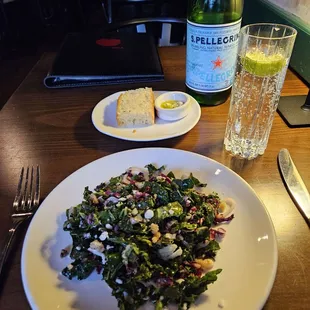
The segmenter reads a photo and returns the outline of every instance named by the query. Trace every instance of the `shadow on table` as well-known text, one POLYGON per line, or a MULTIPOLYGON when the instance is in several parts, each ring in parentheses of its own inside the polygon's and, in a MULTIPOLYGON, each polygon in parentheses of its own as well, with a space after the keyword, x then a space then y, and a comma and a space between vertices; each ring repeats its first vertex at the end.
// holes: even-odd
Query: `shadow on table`
MULTIPOLYGON (((101 151, 109 154, 131 149, 150 147, 158 147, 177 148, 181 144, 183 140, 188 139, 188 133, 178 137, 158 141, 140 142, 123 140, 100 133, 92 124, 91 117, 92 109, 86 112, 79 118, 74 127, 74 135, 79 144, 85 148, 101 151)), ((215 159, 231 169, 240 175, 248 171, 261 160, 260 157, 253 160, 244 159, 232 156, 224 148, 223 143, 223 139, 201 143, 202 138, 199 133, 199 123, 189 132, 196 131, 191 134, 190 143, 186 143, 182 148, 215 159)))
MULTIPOLYGON (((110 287, 102 280, 102 276, 94 272, 86 279, 81 281, 76 279, 70 280, 61 274, 62 269, 72 262, 69 256, 62 258, 60 256, 61 249, 70 247, 71 239, 69 233, 63 230, 63 224, 66 219, 65 212, 57 218, 57 230, 54 235, 47 238, 41 247, 41 254, 48 267, 53 270, 53 280, 49 282, 46 280, 46 287, 41 287, 42 290, 47 290, 50 292, 50 296, 55 296, 54 289, 68 292, 68 297, 64 297, 63 293, 58 295, 63 297, 59 300, 61 308, 62 307, 73 309, 79 309, 96 310, 100 309, 111 310, 117 310, 118 308, 116 299, 112 296, 110 287)), ((195 303, 197 305, 204 303, 208 300, 208 294, 202 294, 195 303)), ((151 304, 146 304, 139 309, 142 310, 153 310, 154 306, 151 304)), ((177 306, 170 305, 168 310, 177 310, 177 306)), ((53 300, 52 303, 57 302, 53 300)))
POLYGON ((178 137, 158 141, 142 142, 128 141, 115 138, 109 136, 101 133, 94 127, 91 120, 91 116, 92 110, 89 110, 80 117, 75 125, 74 130, 75 138, 83 147, 101 151, 109 151, 109 153, 114 153, 125 150, 130 149, 140 148, 147 147, 168 147, 173 148, 183 140, 186 136, 186 134, 178 137))
POLYGON ((221 154, 223 149, 223 146, 221 140, 218 140, 214 141, 205 141, 205 143, 200 144, 200 143, 195 147, 194 152, 210 158, 215 159, 218 161, 219 161, 219 154, 221 154))
POLYGON ((261 156, 258 157, 250 160, 231 155, 230 153, 226 151, 224 147, 223 148, 221 156, 221 160, 223 164, 238 174, 241 175, 246 172, 251 170, 254 166, 256 166, 261 162, 262 158, 261 156))
POLYGON ((250 160, 231 155, 230 153, 226 151, 223 143, 223 139, 219 140, 209 141, 204 144, 198 146, 194 151, 205 156, 216 159, 216 160, 232 170, 238 174, 242 176, 244 174, 249 172, 254 166, 261 165, 263 158, 260 156, 254 159, 250 160))

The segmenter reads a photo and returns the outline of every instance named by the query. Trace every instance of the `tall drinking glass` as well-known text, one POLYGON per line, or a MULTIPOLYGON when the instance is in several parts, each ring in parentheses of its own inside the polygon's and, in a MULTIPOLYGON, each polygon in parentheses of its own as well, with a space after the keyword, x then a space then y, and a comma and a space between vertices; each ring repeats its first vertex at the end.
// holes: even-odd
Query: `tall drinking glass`
POLYGON ((230 108, 224 140, 226 150, 243 158, 251 159, 263 154, 267 146, 269 136, 289 62, 297 32, 294 28, 285 25, 271 24, 254 24, 243 27, 240 31, 237 65, 232 91, 230 104, 230 108))

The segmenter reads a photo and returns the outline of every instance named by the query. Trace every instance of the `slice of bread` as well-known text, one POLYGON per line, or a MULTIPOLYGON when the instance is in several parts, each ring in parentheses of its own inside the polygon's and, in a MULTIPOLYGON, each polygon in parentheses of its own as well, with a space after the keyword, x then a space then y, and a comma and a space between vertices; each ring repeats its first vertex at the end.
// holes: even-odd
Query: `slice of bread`
POLYGON ((152 88, 138 88, 140 89, 130 90, 125 92, 119 96, 117 103, 117 109, 116 114, 117 122, 119 127, 135 127, 154 124, 155 115, 154 108, 154 96, 152 88))

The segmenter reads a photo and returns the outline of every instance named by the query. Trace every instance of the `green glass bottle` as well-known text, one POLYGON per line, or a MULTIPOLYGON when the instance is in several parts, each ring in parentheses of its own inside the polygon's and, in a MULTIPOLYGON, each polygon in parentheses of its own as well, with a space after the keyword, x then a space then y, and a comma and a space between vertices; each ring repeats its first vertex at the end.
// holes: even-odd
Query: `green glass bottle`
POLYGON ((229 96, 234 76, 238 45, 238 34, 240 30, 242 12, 243 10, 243 0, 189 0, 188 5, 187 36, 186 63, 186 84, 187 92, 195 98, 201 105, 210 106, 214 106, 225 102, 229 96))

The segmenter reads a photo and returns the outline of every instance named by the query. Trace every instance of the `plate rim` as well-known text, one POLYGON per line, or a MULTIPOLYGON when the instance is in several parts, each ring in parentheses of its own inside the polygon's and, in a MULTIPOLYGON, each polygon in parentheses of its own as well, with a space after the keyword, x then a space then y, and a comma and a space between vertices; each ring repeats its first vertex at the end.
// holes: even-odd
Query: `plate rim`
POLYGON ((23 288, 28 302, 31 308, 38 309, 29 289, 26 284, 27 281, 25 261, 26 249, 32 223, 38 215, 40 207, 52 193, 63 183, 70 179, 76 172, 100 161, 107 157, 112 157, 121 153, 132 153, 151 150, 152 151, 167 151, 187 153, 201 158, 205 160, 210 161, 214 164, 220 165, 226 169, 241 181, 259 201, 266 216, 271 230, 273 243, 273 251, 271 252, 273 261, 272 271, 265 289, 262 293, 262 297, 259 309, 262 309, 269 297, 274 284, 278 268, 278 241, 276 231, 272 219, 268 210, 262 200, 248 182, 234 171, 222 163, 201 154, 181 149, 177 149, 166 147, 148 147, 142 148, 131 149, 109 154, 94 160, 82 166, 71 173, 54 187, 48 194, 40 205, 37 211, 32 218, 27 229, 22 246, 21 261, 21 275, 23 288))
MULTIPOLYGON (((198 112, 198 114, 196 118, 192 123, 187 129, 179 131, 178 133, 172 135, 164 136, 157 138, 156 137, 152 138, 144 138, 126 137, 108 132, 102 131, 94 120, 94 116, 96 112, 103 103, 106 100, 110 97, 124 93, 126 90, 122 91, 119 91, 112 94, 100 100, 95 106, 92 111, 91 116, 91 121, 93 125, 96 129, 99 132, 108 136, 119 139, 129 141, 140 142, 144 142, 159 141, 173 138, 181 136, 187 133, 195 127, 199 121, 201 117, 201 108, 199 104, 196 99, 189 95, 191 97, 192 103, 196 105, 198 112)), ((161 93, 170 92, 170 90, 153 90, 153 92, 157 92, 161 93)), ((150 126, 151 127, 154 125, 150 126)), ((134 129, 136 128, 131 128, 134 129)))

